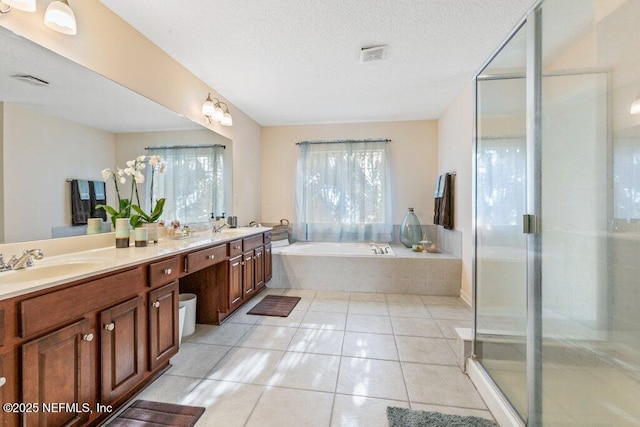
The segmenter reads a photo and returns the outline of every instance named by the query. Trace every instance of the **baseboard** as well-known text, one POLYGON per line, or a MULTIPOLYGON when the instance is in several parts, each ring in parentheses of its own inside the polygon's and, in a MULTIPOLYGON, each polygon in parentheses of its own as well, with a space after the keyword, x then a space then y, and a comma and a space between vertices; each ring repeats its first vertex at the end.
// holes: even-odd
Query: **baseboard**
POLYGON ((517 414, 512 406, 508 403, 506 399, 501 393, 477 360, 469 358, 467 362, 467 374, 482 397, 497 423, 502 427, 525 427, 524 423, 517 414))
POLYGON ((460 298, 470 307, 474 306, 473 305, 473 301, 472 296, 468 294, 461 288, 460 291, 460 298))

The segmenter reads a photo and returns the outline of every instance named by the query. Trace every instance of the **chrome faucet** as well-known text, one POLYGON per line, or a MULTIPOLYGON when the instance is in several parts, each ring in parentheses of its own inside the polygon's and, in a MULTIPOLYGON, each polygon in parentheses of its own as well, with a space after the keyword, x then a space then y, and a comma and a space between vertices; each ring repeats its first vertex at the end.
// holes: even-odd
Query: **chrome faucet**
POLYGON ((221 225, 213 225, 213 229, 212 232, 215 233, 220 233, 224 227, 228 227, 228 225, 229 224, 225 223, 221 225))
POLYGON ((34 259, 37 260, 43 259, 44 255, 41 249, 33 249, 29 250, 25 250, 19 258, 14 255, 9 261, 5 263, 1 255, 0 258, 0 271, 4 271, 13 270, 23 269, 27 267, 32 267, 34 264, 34 259))

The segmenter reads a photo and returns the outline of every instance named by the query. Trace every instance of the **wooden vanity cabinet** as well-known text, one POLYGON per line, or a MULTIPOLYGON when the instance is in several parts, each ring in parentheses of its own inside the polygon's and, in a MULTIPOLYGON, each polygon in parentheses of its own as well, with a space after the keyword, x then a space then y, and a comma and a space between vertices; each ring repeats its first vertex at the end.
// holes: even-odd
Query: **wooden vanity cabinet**
POLYGON ((251 250, 243 253, 242 270, 243 275, 242 280, 243 298, 247 299, 251 298, 256 289, 255 284, 255 250, 251 250))
MULTIPOLYGON (((92 364, 92 352, 95 333, 91 328, 89 319, 82 319, 70 325, 33 340, 21 346, 22 366, 22 403, 42 405, 44 403, 69 402, 87 403, 92 402, 91 392, 94 376, 94 368, 92 364)), ((24 420, 23 425, 32 426, 73 426, 82 425, 88 420, 89 414, 80 406, 74 411, 47 411, 41 408, 37 411, 23 413, 24 420)))
POLYGON ((265 250, 264 246, 260 246, 254 250, 254 276, 255 290, 258 291, 262 289, 265 285, 265 250))
POLYGON ((144 301, 141 296, 137 296, 100 313, 100 320, 99 324, 101 340, 101 403, 110 404, 125 394, 139 382, 143 379, 145 368, 145 347, 146 337, 144 301))
POLYGON ((165 363, 178 352, 179 346, 179 323, 178 314, 179 292, 178 282, 176 281, 162 287, 149 292, 148 297, 149 339, 149 369, 153 370, 165 363))
POLYGON ((265 244, 264 251, 264 268, 265 284, 272 279, 272 247, 271 243, 267 243, 269 244, 265 244))
POLYGON ((228 262, 228 269, 229 273, 228 280, 228 311, 232 311, 241 305, 244 299, 243 282, 243 260, 244 256, 241 254, 229 259, 228 262))

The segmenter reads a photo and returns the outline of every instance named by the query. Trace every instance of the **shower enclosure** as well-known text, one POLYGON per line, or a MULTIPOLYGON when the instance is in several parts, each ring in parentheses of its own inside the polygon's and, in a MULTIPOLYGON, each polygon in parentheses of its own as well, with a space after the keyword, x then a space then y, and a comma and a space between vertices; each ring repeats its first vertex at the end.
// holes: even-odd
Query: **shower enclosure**
POLYGON ((544 0, 534 7, 476 76, 476 112, 474 172, 474 289, 475 328, 473 364, 510 410, 513 420, 528 425, 609 425, 613 426, 640 425, 640 273, 640 114, 631 114, 630 106, 640 95, 640 0, 544 0))

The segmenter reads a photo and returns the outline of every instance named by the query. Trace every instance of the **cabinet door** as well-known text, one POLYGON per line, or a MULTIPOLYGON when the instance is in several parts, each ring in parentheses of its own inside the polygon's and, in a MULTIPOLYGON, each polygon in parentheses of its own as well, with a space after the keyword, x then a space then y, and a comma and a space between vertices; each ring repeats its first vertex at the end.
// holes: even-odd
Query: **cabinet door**
POLYGON ((261 289, 265 284, 265 270, 264 251, 264 247, 260 246, 254 250, 254 276, 255 290, 261 289))
POLYGON ((159 366, 169 361, 170 358, 178 352, 179 344, 179 330, 178 307, 179 297, 178 282, 174 282, 149 292, 148 310, 149 314, 149 360, 150 370, 153 370, 159 366))
POLYGON ((250 298, 255 291, 255 282, 254 259, 254 250, 243 253, 243 260, 242 264, 243 268, 243 290, 245 298, 250 298))
POLYGON ((264 268, 265 284, 271 280, 272 278, 272 246, 271 244, 267 244, 266 246, 265 244, 264 255, 264 268))
POLYGON ((101 341, 101 403, 109 404, 113 402, 132 388, 142 379, 144 371, 144 344, 146 336, 143 323, 144 307, 143 298, 139 296, 100 313, 101 341))
POLYGON ((229 259, 229 307, 230 311, 241 304, 243 299, 243 256, 241 255, 233 258, 229 259))
POLYGON ((90 405, 92 380, 96 374, 92 366, 92 341, 94 337, 90 329, 89 319, 83 319, 66 327, 22 345, 22 402, 39 404, 39 411, 25 413, 23 425, 30 426, 71 426, 82 425, 87 421, 89 413, 83 411, 83 405, 90 405), (60 403, 79 403, 73 412, 47 411, 42 405, 60 403))

